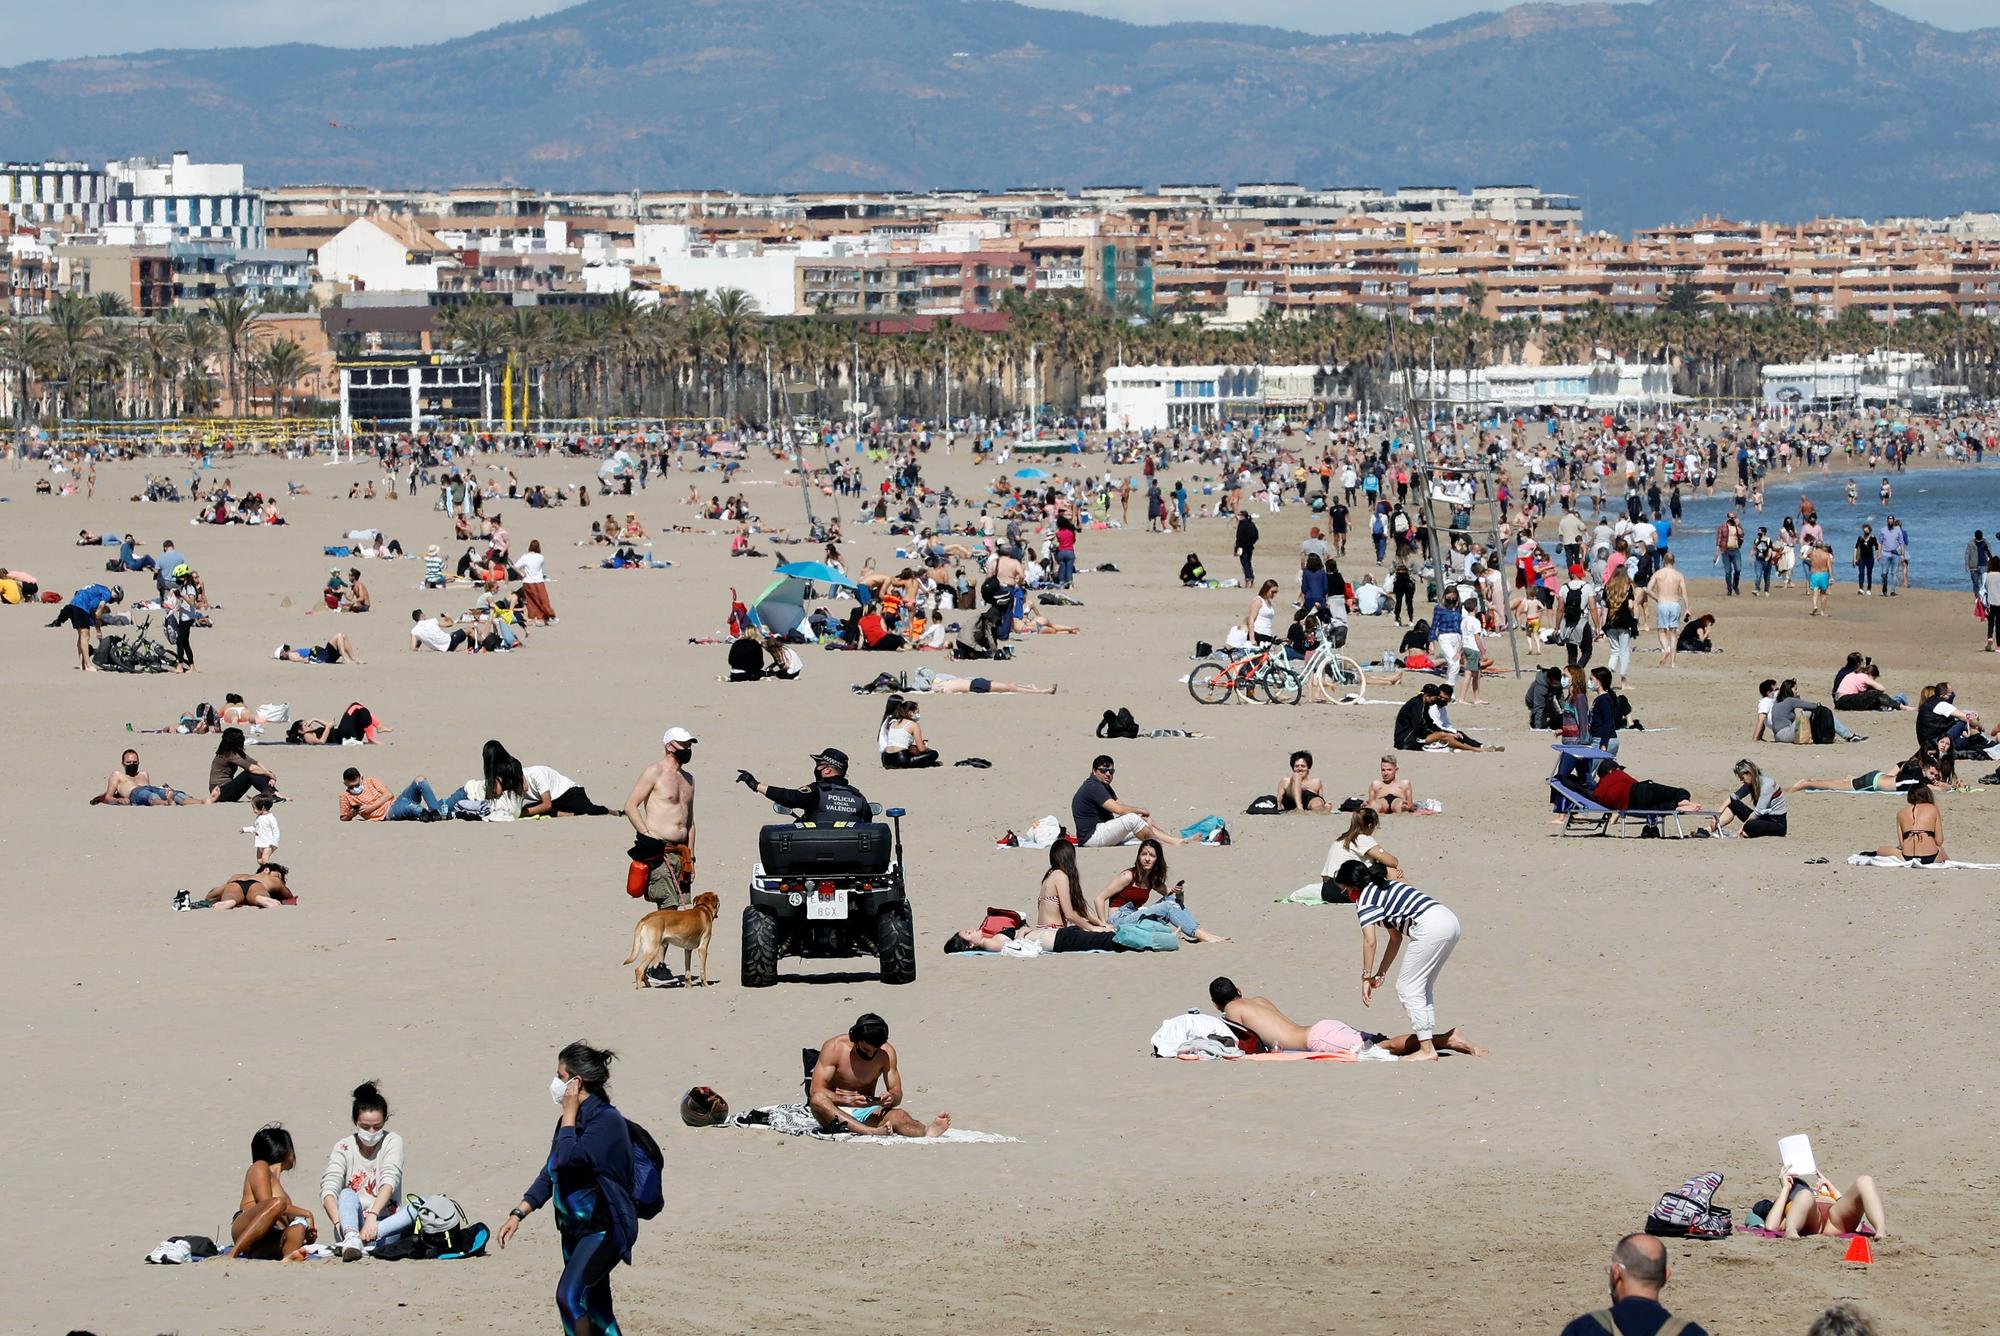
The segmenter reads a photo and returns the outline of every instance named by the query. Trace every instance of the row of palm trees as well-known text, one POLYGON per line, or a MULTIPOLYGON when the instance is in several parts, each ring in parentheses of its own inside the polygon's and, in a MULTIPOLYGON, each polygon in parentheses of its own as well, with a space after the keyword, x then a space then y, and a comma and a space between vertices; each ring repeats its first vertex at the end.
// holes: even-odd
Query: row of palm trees
POLYGON ((268 337, 258 326, 265 309, 238 296, 213 299, 199 310, 171 312, 154 318, 134 318, 121 298, 61 294, 42 315, 0 317, 0 381, 14 421, 165 420, 223 410, 239 417, 258 386, 268 389, 274 414, 283 415, 290 391, 313 370, 312 359, 301 343, 286 337, 268 337))
MULTIPOLYGON (((1468 368, 1523 360, 1532 346, 1549 362, 1589 361, 1600 349, 1629 360, 1670 363, 1682 391, 1705 399, 1756 395, 1760 365, 1886 348, 1920 352, 1982 397, 2000 380, 2000 324, 1945 311, 1883 324, 1852 308, 1830 322, 1788 312, 1739 315, 1715 311, 1693 289, 1676 290, 1658 310, 1640 316, 1594 303, 1562 322, 1488 318, 1476 283, 1465 307, 1435 320, 1374 316, 1348 307, 1291 317, 1273 311, 1244 326, 1217 328, 1180 305, 1150 317, 1074 292, 1003 295, 1007 326, 994 332, 941 321, 922 333, 874 333, 868 323, 815 314, 767 319, 747 293, 731 289, 648 305, 629 292, 577 309, 511 307, 484 296, 438 311, 437 344, 488 369, 487 418, 687 418, 842 417, 855 399, 893 416, 998 415, 1032 409, 1071 413, 1102 388, 1105 368, 1119 364, 1321 365, 1354 397, 1374 402, 1397 398, 1412 367, 1468 368)), ((32 418, 165 418, 227 410, 239 416, 258 387, 267 387, 275 411, 312 368, 308 354, 292 339, 262 337, 258 305, 232 296, 154 319, 134 319, 116 302, 64 295, 43 316, 0 318, 0 381, 32 418)))

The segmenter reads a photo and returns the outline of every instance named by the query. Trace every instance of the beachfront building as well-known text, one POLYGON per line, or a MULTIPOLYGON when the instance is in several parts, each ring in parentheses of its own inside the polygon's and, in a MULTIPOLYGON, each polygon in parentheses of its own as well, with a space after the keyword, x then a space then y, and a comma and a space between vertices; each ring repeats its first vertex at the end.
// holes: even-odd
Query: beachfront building
POLYGON ((1805 408, 1878 404, 1930 405, 1944 398, 1966 394, 1966 387, 1937 384, 1932 361, 1918 354, 1877 350, 1866 355, 1845 354, 1797 364, 1773 364, 1762 366, 1763 402, 1773 408, 1805 408))
POLYGON ((365 352, 339 358, 334 365, 338 379, 339 435, 350 436, 358 428, 363 431, 415 431, 440 422, 482 421, 492 397, 489 372, 467 359, 446 353, 365 352))
POLYGON ((458 255, 415 221, 368 216, 356 219, 316 249, 315 264, 322 281, 353 291, 430 292, 440 290, 439 274, 444 267, 457 264, 458 255))
POLYGON ((1116 366, 1105 369, 1104 419, 1107 429, 1153 431, 1218 423, 1226 419, 1309 415, 1318 407, 1347 399, 1344 380, 1328 368, 1314 365, 1212 366, 1116 366))
POLYGON ((1672 387, 1672 370, 1667 365, 1601 360, 1587 364, 1528 366, 1495 366, 1471 369, 1418 369, 1411 375, 1411 405, 1419 409, 1530 411, 1545 407, 1574 407, 1614 410, 1661 408, 1680 401, 1672 387))
POLYGON ((0 163, 0 210, 13 218, 60 232, 95 232, 103 226, 115 184, 110 173, 76 161, 48 161, 39 163, 0 163))
POLYGON ((243 164, 194 163, 186 152, 175 152, 164 162, 149 158, 133 158, 106 165, 113 190, 104 210, 101 227, 106 243, 160 245, 176 242, 217 241, 248 249, 265 246, 265 202, 262 193, 247 189, 243 164))

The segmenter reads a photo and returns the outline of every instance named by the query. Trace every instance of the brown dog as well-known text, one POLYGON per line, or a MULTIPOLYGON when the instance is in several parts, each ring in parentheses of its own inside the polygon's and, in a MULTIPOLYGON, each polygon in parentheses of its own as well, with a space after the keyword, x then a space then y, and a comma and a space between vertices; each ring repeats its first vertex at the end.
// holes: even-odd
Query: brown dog
POLYGON ((685 909, 664 908, 646 914, 636 924, 632 954, 624 963, 638 963, 635 973, 635 989, 648 987, 646 972, 654 965, 664 963, 667 946, 678 946, 684 949, 683 973, 690 976, 693 953, 698 947, 702 958, 701 986, 708 985, 708 953, 715 919, 721 902, 715 893, 704 892, 695 897, 692 907, 685 909))

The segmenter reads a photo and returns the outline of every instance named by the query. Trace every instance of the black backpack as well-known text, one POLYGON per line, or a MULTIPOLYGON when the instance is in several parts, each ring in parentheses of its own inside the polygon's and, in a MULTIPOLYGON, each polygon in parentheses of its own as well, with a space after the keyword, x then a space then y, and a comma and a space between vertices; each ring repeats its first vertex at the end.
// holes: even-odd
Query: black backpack
POLYGON ((1096 737, 1103 739, 1136 739, 1140 734, 1140 730, 1129 708, 1121 707, 1115 710, 1105 710, 1096 731, 1096 737))
POLYGON ((1832 710, 1824 705, 1818 705, 1812 710, 1810 722, 1810 734, 1814 745, 1825 745, 1834 743, 1837 739, 1836 721, 1832 710))
POLYGON ((1579 622, 1584 616, 1582 586, 1573 582, 1565 591, 1563 621, 1570 623, 1579 622))

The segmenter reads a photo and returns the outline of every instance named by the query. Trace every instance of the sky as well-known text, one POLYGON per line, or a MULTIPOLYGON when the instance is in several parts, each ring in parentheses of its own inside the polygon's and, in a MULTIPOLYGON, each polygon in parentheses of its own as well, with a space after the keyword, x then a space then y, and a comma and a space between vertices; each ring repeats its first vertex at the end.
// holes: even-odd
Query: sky
MULTIPOLYGON (((502 22, 566 8, 565 0, 374 0, 277 0, 81 0, 36 4, 7 0, 6 38, 0 57, 5 64, 162 48, 256 45, 295 41, 347 46, 419 44, 464 35, 502 22)), ((1507 0, 1259 0, 1027 0, 1043 7, 1081 10, 1133 21, 1214 20, 1267 24, 1315 32, 1409 31, 1483 10, 1506 8, 1507 0)), ((1881 0, 1890 8, 1945 27, 1964 29, 2000 22, 1994 0, 1881 0)))

